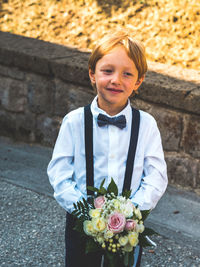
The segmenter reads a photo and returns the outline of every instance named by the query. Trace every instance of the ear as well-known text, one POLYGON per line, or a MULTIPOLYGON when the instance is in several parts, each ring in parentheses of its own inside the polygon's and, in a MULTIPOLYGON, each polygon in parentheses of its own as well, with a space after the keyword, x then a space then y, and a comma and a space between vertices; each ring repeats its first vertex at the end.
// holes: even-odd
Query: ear
POLYGON ((90 68, 89 71, 89 75, 91 83, 94 84, 96 83, 95 76, 95 72, 93 72, 90 68))
POLYGON ((133 90, 136 91, 142 83, 144 80, 145 76, 143 75, 141 78, 136 81, 135 85, 133 90))

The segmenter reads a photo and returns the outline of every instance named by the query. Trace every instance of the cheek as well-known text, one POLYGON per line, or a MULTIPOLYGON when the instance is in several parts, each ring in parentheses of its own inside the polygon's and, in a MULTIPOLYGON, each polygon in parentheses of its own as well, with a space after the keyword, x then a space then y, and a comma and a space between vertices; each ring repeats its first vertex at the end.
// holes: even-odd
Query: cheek
POLYGON ((132 81, 127 81, 126 83, 126 87, 128 91, 132 91, 134 88, 134 82, 132 81))
POLYGON ((97 80, 96 78, 96 82, 100 85, 103 85, 107 83, 109 80, 108 78, 104 76, 100 76, 100 78, 99 76, 97 80))

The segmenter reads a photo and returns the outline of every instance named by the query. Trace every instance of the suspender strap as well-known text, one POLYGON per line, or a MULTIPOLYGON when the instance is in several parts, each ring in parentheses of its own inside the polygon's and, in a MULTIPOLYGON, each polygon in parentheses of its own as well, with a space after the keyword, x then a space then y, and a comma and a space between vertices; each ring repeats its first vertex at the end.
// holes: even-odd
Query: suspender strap
POLYGON ((136 150, 138 138, 139 130, 140 119, 140 115, 139 111, 133 108, 132 109, 132 119, 131 134, 129 147, 127 160, 126 167, 125 176, 124 180, 123 191, 126 190, 130 190, 134 163, 136 150))
MULTIPOLYGON (((84 113, 85 131, 85 147, 86 165, 86 186, 94 186, 94 172, 93 153, 93 117, 91 112, 90 105, 88 105, 84 107, 84 113)), ((87 189, 87 194, 89 195, 93 195, 94 193, 87 189)))
MULTIPOLYGON (((89 186, 94 186, 94 173, 93 152, 93 119, 90 107, 90 105, 84 107, 85 130, 85 144, 86 166, 86 185, 89 186)), ((140 118, 140 114, 138 110, 132 108, 132 119, 131 134, 129 147, 127 160, 125 174, 123 189, 123 191, 126 190, 130 190, 132 176, 134 163, 137 144, 139 131, 140 118)), ((88 195, 92 195, 94 193, 87 189, 87 193, 88 195)))

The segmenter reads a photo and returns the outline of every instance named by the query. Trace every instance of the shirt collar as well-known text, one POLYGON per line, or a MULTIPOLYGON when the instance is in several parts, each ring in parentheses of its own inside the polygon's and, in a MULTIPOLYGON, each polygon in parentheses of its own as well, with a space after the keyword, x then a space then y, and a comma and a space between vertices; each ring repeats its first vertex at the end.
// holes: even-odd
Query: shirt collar
POLYGON ((99 114, 100 113, 108 116, 109 117, 113 117, 121 115, 125 115, 127 123, 128 123, 128 122, 131 117, 132 113, 131 104, 130 106, 130 101, 128 98, 128 103, 124 109, 120 112, 114 116, 111 116, 105 112, 105 111, 98 107, 97 99, 98 97, 97 95, 92 102, 91 105, 91 111, 93 115, 94 118, 96 119, 99 114))

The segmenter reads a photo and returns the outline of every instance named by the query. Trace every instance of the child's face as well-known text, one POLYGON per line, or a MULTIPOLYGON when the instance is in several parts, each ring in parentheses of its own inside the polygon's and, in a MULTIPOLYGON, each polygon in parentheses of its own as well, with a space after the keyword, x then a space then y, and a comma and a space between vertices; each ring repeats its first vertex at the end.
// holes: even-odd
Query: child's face
POLYGON ((90 78, 92 83, 96 85, 98 97, 98 104, 100 108, 106 111, 109 115, 114 115, 121 111, 126 105, 129 97, 133 91, 138 89, 144 78, 138 80, 138 71, 134 63, 128 56, 126 50, 122 46, 118 46, 102 57, 96 64, 95 73, 90 70, 89 71, 90 78))

